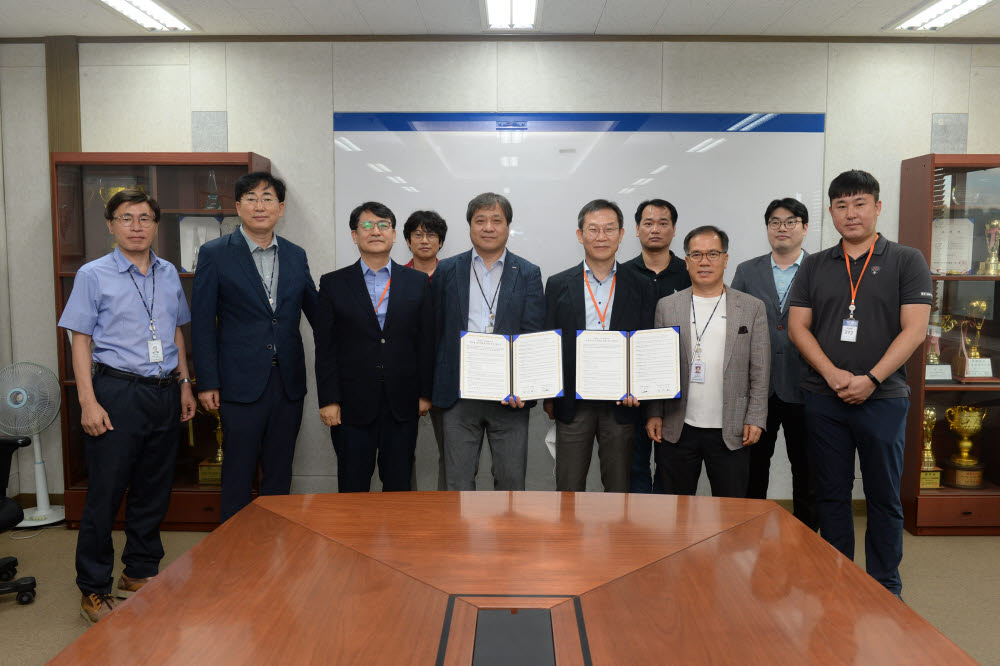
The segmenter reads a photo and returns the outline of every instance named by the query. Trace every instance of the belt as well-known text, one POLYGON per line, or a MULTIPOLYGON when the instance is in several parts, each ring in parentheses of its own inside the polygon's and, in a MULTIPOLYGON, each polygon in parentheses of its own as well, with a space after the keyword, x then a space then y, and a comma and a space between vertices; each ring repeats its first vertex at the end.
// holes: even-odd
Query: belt
POLYGON ((94 363, 95 374, 106 375, 114 378, 137 382, 137 383, 162 387, 168 386, 176 384, 179 375, 176 371, 165 377, 145 376, 119 370, 107 365, 100 363, 94 363))

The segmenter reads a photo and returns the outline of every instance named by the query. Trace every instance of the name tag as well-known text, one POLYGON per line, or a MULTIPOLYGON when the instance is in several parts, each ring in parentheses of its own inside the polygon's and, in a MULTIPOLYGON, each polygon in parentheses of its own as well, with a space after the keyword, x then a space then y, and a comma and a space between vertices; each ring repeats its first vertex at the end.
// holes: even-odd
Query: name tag
POLYGON ((163 345, 162 340, 157 339, 147 341, 148 353, 149 361, 152 363, 160 363, 164 361, 163 345))
POLYGON ((843 322, 842 331, 840 340, 846 342, 856 342, 858 331, 858 320, 846 319, 843 322))
POLYGON ((704 383, 706 376, 706 365, 704 361, 696 360, 691 363, 690 381, 697 383, 704 383))

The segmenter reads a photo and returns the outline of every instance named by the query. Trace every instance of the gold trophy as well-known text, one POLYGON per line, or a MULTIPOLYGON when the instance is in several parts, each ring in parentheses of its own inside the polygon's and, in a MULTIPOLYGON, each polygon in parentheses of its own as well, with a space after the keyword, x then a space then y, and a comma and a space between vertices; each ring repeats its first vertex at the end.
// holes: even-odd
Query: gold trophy
POLYGON ((945 415, 951 430, 959 435, 958 452, 952 455, 949 461, 945 463, 944 484, 958 488, 971 489, 982 487, 983 477, 984 466, 970 453, 973 446, 971 438, 982 430, 982 426, 987 411, 983 408, 964 406, 956 406, 945 409, 945 415))
POLYGON ((969 302, 962 310, 968 317, 960 321, 961 341, 959 353, 952 359, 954 375, 961 381, 998 381, 993 375, 991 359, 982 356, 979 344, 989 305, 985 299, 977 299, 969 302))
MULTIPOLYGON (((927 349, 925 371, 925 381, 952 381, 952 373, 950 364, 942 364, 940 357, 941 352, 940 341, 945 329, 945 320, 951 320, 947 316, 943 321, 940 303, 940 293, 943 283, 939 281, 935 286, 931 313, 927 330, 927 349)), ((950 324, 948 330, 955 324, 950 324)))
POLYGON ((977 275, 996 276, 1000 276, 1000 238, 1000 219, 994 219, 985 225, 986 246, 988 253, 986 261, 979 262, 977 275))
POLYGON ((920 481, 919 488, 924 489, 939 488, 941 484, 941 468, 937 466, 932 449, 933 433, 936 424, 937 414, 933 407, 926 407, 923 412, 923 437, 922 462, 920 470, 920 481))
POLYGON ((221 485, 222 472, 221 471, 221 466, 223 459, 223 432, 221 424, 221 419, 218 410, 200 410, 215 418, 216 424, 214 431, 217 444, 217 449, 214 455, 206 459, 198 464, 198 472, 199 484, 204 485, 221 485))

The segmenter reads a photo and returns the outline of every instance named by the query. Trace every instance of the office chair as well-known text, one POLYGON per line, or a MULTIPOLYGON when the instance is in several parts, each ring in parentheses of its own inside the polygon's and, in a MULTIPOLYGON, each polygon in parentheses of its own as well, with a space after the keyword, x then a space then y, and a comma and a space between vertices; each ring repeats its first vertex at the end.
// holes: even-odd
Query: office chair
MULTIPOLYGON (((0 594, 16 594, 17 603, 24 605, 31 603, 35 597, 36 580, 32 577, 25 577, 14 580, 17 570, 18 560, 13 557, 0 557, 0 594)), ((0 478, 4 479, 5 487, 10 475, 10 469, 13 453, 18 448, 30 446, 32 442, 31 437, 15 437, 11 438, 0 438, 0 478)), ((13 500, 3 495, 0 499, 0 533, 5 532, 21 522, 24 517, 23 509, 13 500)))

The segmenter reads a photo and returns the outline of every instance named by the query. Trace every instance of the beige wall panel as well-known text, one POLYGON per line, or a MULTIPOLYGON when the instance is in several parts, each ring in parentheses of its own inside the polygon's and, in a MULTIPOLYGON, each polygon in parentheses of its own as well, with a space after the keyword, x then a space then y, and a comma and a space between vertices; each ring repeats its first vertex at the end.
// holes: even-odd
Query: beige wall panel
POLYGON ((41 67, 45 67, 45 48, 44 44, 0 44, 0 67, 29 67, 34 66, 41 67))
POLYGON ((191 123, 190 74, 188 65, 84 66, 80 65, 80 81, 82 144, 84 151, 191 151, 191 123))
POLYGON ((934 45, 934 64, 932 113, 969 113, 969 84, 972 47, 968 45, 942 45, 934 45))
MULTIPOLYGON (((44 66, 0 68, 0 122, 2 126, 3 176, 9 289, 11 350, 11 361, 32 361, 56 371, 57 367, 55 307, 52 300, 53 286, 52 244, 46 104, 46 82, 44 66)), ((61 428, 57 419, 40 437, 50 493, 61 493, 63 488, 61 456, 61 428)), ((30 493, 35 491, 32 453, 29 449, 17 453, 21 493, 30 493)))
MULTIPOLYGON (((826 184, 841 171, 856 168, 871 172, 880 182, 883 208, 878 227, 889 239, 898 239, 900 162, 904 159, 929 152, 931 125, 931 88, 921 82, 931 81, 934 73, 934 45, 892 44, 831 44, 830 49, 830 66, 824 174, 826 184)), ((837 235, 825 211, 823 230, 823 247, 835 242, 837 235)))
POLYGON ((970 95, 970 108, 967 153, 1000 153, 1000 67, 974 67, 971 74, 970 95))
POLYGON ((221 43, 191 43, 190 48, 190 90, 192 111, 226 111, 226 45, 221 43))
POLYGON ((503 112, 660 112, 662 45, 657 43, 553 42, 514 43, 504 42, 498 45, 499 96, 498 110, 503 112))
POLYGON ((972 67, 1000 67, 1000 44, 978 44, 972 46, 972 59, 971 63, 972 67))
POLYGON ((383 111, 437 112, 460 111, 495 111, 497 107, 497 45, 491 42, 473 43, 448 42, 444 43, 339 43, 333 44, 333 79, 335 104, 337 112, 383 111))
POLYGON ((821 44, 663 43, 663 72, 662 107, 664 112, 745 112, 757 111, 780 112, 822 112, 826 111, 827 45, 821 44))
MULTIPOLYGON (((271 159, 272 171, 287 182, 286 212, 277 229, 278 233, 306 249, 312 274, 317 284, 322 274, 334 269, 333 172, 334 161, 332 123, 333 104, 332 45, 328 43, 229 43, 227 47, 227 90, 230 151, 255 151, 271 159), (266 94, 261 93, 266 83, 266 94)), ((308 372, 308 391, 293 471, 296 476, 331 475, 335 473, 334 457, 328 430, 319 420, 313 369, 314 353, 312 330, 303 318, 302 328, 308 372)), ((370 53, 377 51, 369 44, 364 47, 370 53)))
POLYGON ((79 67, 109 66, 188 65, 190 60, 188 42, 170 42, 158 43, 141 42, 137 43, 83 43, 79 45, 79 67))

